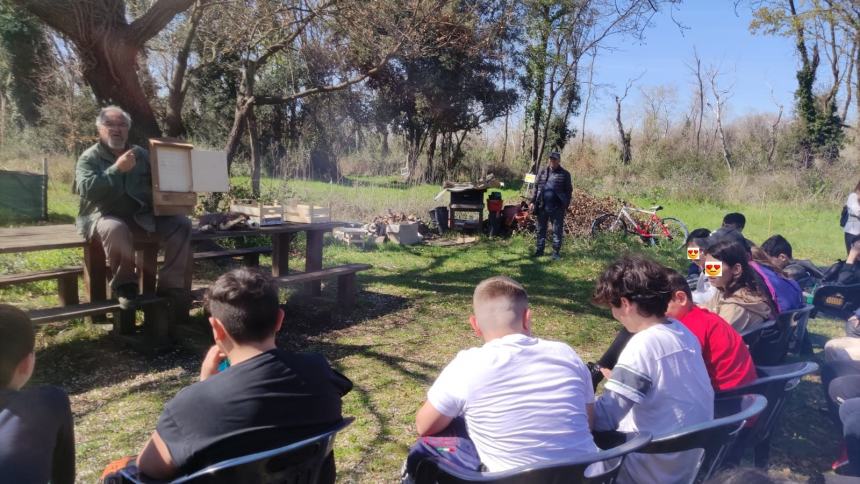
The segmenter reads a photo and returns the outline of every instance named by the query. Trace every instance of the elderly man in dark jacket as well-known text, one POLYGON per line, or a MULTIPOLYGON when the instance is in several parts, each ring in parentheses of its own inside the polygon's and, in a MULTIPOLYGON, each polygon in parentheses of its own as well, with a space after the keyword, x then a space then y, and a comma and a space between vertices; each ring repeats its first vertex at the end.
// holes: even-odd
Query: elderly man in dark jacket
POLYGON ((564 220, 565 214, 572 198, 572 182, 570 173, 560 166, 560 153, 552 152, 549 156, 548 164, 537 176, 531 208, 537 215, 538 221, 538 232, 535 256, 540 256, 544 254, 548 224, 551 220, 553 226, 553 259, 556 260, 560 258, 559 252, 562 244, 564 220))

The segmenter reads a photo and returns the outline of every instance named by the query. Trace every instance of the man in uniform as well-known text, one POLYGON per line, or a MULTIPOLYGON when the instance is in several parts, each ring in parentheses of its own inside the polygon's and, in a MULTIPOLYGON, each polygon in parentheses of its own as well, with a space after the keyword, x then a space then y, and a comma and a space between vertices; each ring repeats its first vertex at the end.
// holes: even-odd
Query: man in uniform
POLYGON ((552 221, 553 227, 553 260, 557 260, 561 257, 559 253, 562 244, 564 220, 565 215, 572 198, 572 182, 570 173, 560 166, 560 155, 557 151, 549 154, 548 164, 537 176, 534 193, 530 209, 537 214, 538 226, 537 242, 535 256, 543 256, 545 247, 548 222, 552 221))
POLYGON ((80 197, 80 206, 76 224, 82 236, 89 240, 97 237, 102 242, 113 277, 109 284, 123 309, 132 309, 138 292, 133 244, 133 232, 157 233, 165 251, 164 263, 158 275, 158 294, 166 297, 175 302, 184 301, 187 296, 185 285, 185 275, 190 253, 191 222, 185 216, 157 216, 153 214, 151 172, 147 150, 139 146, 127 144, 131 117, 119 107, 108 106, 101 110, 96 120, 99 141, 82 154, 76 164, 75 188, 80 197))

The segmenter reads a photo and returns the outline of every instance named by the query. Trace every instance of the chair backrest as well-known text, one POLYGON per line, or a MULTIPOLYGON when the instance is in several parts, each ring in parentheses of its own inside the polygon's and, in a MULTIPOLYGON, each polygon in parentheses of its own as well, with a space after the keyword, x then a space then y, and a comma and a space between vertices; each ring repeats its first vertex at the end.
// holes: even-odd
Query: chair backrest
MULTIPOLYGON (((216 463, 189 475, 180 477, 170 482, 171 484, 192 483, 196 484, 252 482, 258 484, 290 483, 315 484, 323 464, 332 450, 336 434, 351 424, 355 419, 350 417, 344 419, 334 427, 324 433, 283 447, 229 459, 216 463)), ((142 476, 130 475, 123 471, 123 478, 134 483, 147 484, 155 482, 142 476)))
POLYGON ((813 305, 807 305, 793 317, 792 324, 792 336, 789 345, 789 352, 797 354, 801 354, 803 342, 805 340, 808 326, 808 322, 815 308, 813 305))
POLYGON ((840 319, 848 319, 860 305, 860 284, 847 285, 829 284, 819 286, 814 292, 813 297, 813 305, 817 311, 823 314, 840 319))
POLYGON ((780 417, 790 391, 796 387, 803 376, 816 372, 819 368, 816 362, 799 362, 777 366, 756 366, 758 378, 754 381, 746 385, 717 393, 717 398, 724 398, 749 394, 756 394, 763 395, 767 400, 767 407, 756 420, 750 431, 752 441, 747 443, 753 444, 764 441, 770 436, 780 417))
POLYGON ((744 341, 748 348, 752 348, 759 340, 763 331, 773 328, 776 323, 776 320, 770 320, 763 323, 759 326, 748 329, 740 333, 744 341))
POLYGON ((719 467, 729 448, 746 422, 762 412, 767 406, 767 399, 760 395, 747 394, 738 396, 715 399, 714 419, 709 421, 683 428, 668 435, 659 436, 637 452, 645 454, 662 454, 689 451, 701 449, 701 455, 695 468, 690 470, 689 482, 702 481, 707 480, 719 467))
POLYGON ((649 443, 652 437, 648 431, 630 435, 629 440, 619 446, 570 460, 544 462, 539 464, 529 465, 502 472, 479 472, 461 468, 441 459, 431 458, 421 461, 416 469, 415 482, 420 484, 485 483, 508 484, 531 484, 537 482, 544 484, 575 484, 579 483, 598 484, 611 484, 620 469, 624 456, 641 448, 649 443), (601 462, 601 466, 588 467, 601 462))
POLYGON ((806 307, 781 313, 777 317, 773 327, 763 330, 758 340, 750 348, 750 352, 756 365, 777 365, 783 362, 788 352, 790 342, 801 322, 805 325, 812 307, 807 305, 806 307))

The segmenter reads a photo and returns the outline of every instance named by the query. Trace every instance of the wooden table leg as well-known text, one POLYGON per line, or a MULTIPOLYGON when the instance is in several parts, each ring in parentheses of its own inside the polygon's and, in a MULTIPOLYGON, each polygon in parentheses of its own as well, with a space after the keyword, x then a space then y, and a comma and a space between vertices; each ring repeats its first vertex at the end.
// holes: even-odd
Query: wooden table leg
MULTIPOLYGON (((306 272, 312 272, 322 270, 323 252, 323 242, 325 231, 319 230, 307 230, 306 255, 306 272)), ((321 281, 305 282, 305 288, 307 293, 312 296, 317 296, 321 294, 321 281)))
POLYGON ((136 267, 138 272, 138 276, 140 293, 149 295, 155 293, 156 289, 156 279, 158 244, 147 243, 135 252, 136 262, 136 267))
POLYGON ((58 289, 58 293, 61 306, 75 305, 79 303, 78 286, 77 274, 67 274, 57 279, 58 289))
POLYGON ((339 310, 345 313, 349 312, 354 308, 356 300, 357 286, 356 282, 357 280, 355 272, 348 274, 342 275, 337 278, 338 289, 337 297, 339 310))
POLYGON ((288 275, 289 267, 288 261, 292 237, 293 233, 279 233, 272 235, 272 274, 276 277, 284 276, 288 275))
MULTIPOLYGON (((106 267, 106 258, 103 247, 100 241, 96 238, 87 243, 84 247, 84 267, 83 278, 89 302, 97 302, 107 300, 106 267)), ((107 320, 104 315, 92 316, 93 322, 103 322, 107 320)))

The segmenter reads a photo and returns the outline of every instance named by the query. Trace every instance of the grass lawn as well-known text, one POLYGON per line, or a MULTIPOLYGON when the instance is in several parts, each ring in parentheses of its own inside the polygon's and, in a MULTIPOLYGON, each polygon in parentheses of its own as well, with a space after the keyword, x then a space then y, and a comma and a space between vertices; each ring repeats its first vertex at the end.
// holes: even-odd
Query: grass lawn
MULTIPOLYGON (((481 343, 471 333, 467 320, 472 289, 482 278, 504 273, 522 282, 529 291, 537 335, 570 343, 585 361, 601 355, 619 327, 605 310, 590 305, 589 298, 596 276, 604 265, 627 250, 644 252, 678 269, 686 265, 682 253, 664 248, 645 248, 634 242, 580 240, 567 242, 562 262, 529 259, 530 241, 518 237, 508 240, 483 240, 470 246, 436 247, 427 245, 414 247, 385 246, 363 251, 329 242, 325 249, 325 265, 356 262, 373 264, 374 269, 359 276, 362 288, 356 311, 340 316, 332 302, 333 288, 325 287, 321 301, 287 294, 288 318, 279 343, 290 349, 320 351, 356 384, 344 401, 344 415, 356 416, 356 422, 338 437, 336 449, 341 482, 395 482, 407 448, 414 439, 413 418, 431 382, 458 351, 481 343)), ((80 323, 45 327, 40 333, 35 382, 60 385, 70 393, 75 416, 79 482, 92 482, 111 459, 137 452, 153 428, 164 402, 195 379, 207 337, 202 329, 203 319, 198 314, 184 332, 183 345, 165 355, 151 358, 117 346, 103 327, 80 323)), ((803 381, 787 408, 772 454, 772 472, 798 479, 819 476, 836 456, 839 433, 822 411, 824 404, 817 375, 803 381)), ((777 204, 770 208, 746 207, 750 237, 759 242, 769 233, 760 226, 771 222, 771 231, 785 234, 796 246, 796 254, 822 263, 841 256, 841 232, 822 207, 790 207, 777 204), (836 233, 809 236, 793 229, 801 223, 836 233)), ((288 182, 290 189, 302 199, 331 201, 333 207, 354 204, 371 213, 379 207, 432 206, 437 187, 405 188, 385 185, 384 181, 350 188, 314 182, 288 182)), ((42 255, 0 256, 0 273, 76 263, 81 256, 74 251, 52 251, 42 255)), ((668 216, 676 215, 692 227, 715 227, 729 207, 695 206, 660 199, 668 216)), ((0 300, 26 306, 53 305, 51 282, 0 291, 0 300)), ((818 360, 824 340, 840 333, 840 323, 819 318, 811 323, 818 360)), ((51 208, 53 220, 66 223, 76 208, 73 197, 55 198, 51 208)), ((199 266, 195 278, 204 282, 230 267, 209 262, 199 266)))

